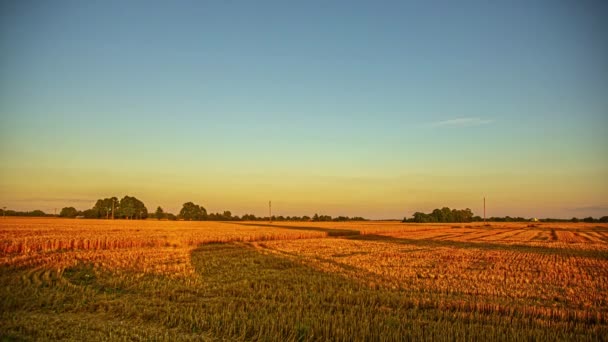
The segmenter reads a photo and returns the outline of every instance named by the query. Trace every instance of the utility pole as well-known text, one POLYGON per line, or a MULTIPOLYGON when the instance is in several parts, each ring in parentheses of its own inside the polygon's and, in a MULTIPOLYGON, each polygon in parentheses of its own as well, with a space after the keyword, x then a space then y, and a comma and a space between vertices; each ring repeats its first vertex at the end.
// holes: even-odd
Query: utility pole
POLYGON ((272 219, 271 208, 271 201, 269 201, 269 222, 272 223, 272 219))
POLYGON ((484 195, 484 224, 486 221, 486 199, 484 195))

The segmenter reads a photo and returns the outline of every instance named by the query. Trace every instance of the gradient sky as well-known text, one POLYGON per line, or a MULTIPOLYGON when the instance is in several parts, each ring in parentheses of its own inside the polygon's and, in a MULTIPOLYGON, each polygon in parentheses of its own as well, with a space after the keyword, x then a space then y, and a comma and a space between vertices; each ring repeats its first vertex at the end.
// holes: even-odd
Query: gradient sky
POLYGON ((444 206, 470 209, 482 215, 483 195, 488 197, 488 215, 537 217, 608 216, 608 7, 604 1, 329 1, 1 1, 0 8, 0 205, 19 210, 41 209, 49 212, 67 205, 86 210, 100 197, 133 195, 144 201, 150 211, 159 205, 176 213, 186 200, 202 204, 209 211, 231 210, 234 214, 265 214, 270 198, 276 215, 357 215, 373 218, 398 218, 444 206))

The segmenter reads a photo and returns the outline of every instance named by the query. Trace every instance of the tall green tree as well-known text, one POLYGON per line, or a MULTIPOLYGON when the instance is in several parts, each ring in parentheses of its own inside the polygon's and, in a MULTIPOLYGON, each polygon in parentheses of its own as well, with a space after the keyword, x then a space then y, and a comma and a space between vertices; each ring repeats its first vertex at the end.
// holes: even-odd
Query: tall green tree
POLYGON ((207 219, 207 212, 205 208, 196 204, 192 202, 188 202, 183 204, 183 206, 178 216, 183 219, 188 221, 193 220, 198 221, 207 219))
POLYGON ((109 198, 99 199, 96 203, 92 209, 93 210, 92 214, 97 218, 104 218, 108 219, 116 216, 116 211, 118 210, 120 203, 116 197, 109 198))
POLYGON ((413 214, 413 218, 414 222, 421 223, 426 223, 430 222, 429 214, 428 216, 427 214, 420 212, 416 212, 413 214))
POLYGON ((162 207, 158 206, 157 210, 156 208, 155 217, 159 220, 160 220, 165 217, 164 209, 163 211, 162 207))
POLYGON ((73 207, 63 207, 59 215, 60 217, 71 218, 75 218, 77 215, 78 217, 78 210, 73 207))
POLYGON ((83 216, 88 219, 95 219, 99 218, 98 213, 99 212, 94 209, 88 209, 82 212, 83 216))
MULTIPOLYGON (((415 212, 411 221, 419 223, 430 223, 437 222, 442 223, 459 222, 471 222, 473 219, 473 215, 472 211, 468 208, 463 210, 451 209, 447 207, 443 207, 442 209, 434 209, 432 212, 428 214, 420 212, 415 212)), ((403 222, 410 221, 404 218, 403 222)))
POLYGON ((125 196, 120 200, 119 204, 119 208, 117 211, 118 216, 122 218, 131 219, 144 219, 148 217, 148 212, 143 202, 134 197, 129 196, 125 196))

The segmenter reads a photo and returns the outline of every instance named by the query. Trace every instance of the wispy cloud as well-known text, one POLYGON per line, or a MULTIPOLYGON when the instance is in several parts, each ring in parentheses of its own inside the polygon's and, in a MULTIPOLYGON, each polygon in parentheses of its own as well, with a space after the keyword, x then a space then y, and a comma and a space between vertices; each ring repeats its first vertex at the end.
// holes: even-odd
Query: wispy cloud
POLYGON ((484 119, 477 117, 466 117, 462 118, 451 119, 442 121, 430 123, 432 127, 466 127, 483 125, 488 124, 494 121, 489 119, 484 119))

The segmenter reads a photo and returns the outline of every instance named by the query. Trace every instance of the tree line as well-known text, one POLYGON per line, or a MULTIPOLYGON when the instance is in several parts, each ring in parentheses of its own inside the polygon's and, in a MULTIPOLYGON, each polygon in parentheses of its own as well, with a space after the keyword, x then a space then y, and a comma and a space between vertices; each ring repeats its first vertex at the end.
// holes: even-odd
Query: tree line
POLYGON ((441 223, 472 222, 474 218, 473 212, 468 208, 463 210, 451 209, 447 207, 443 207, 442 209, 435 209, 430 213, 415 212, 411 218, 404 217, 403 222, 428 223, 441 223))
MULTIPOLYGON (((405 216, 402 222, 423 223, 453 223, 476 222, 481 222, 485 220, 481 217, 474 215, 472 211, 468 208, 463 210, 451 209, 447 207, 444 207, 440 209, 435 209, 430 213, 415 212, 410 219, 405 216)), ((601 223, 608 223, 608 216, 604 216, 598 219, 592 217, 588 217, 581 219, 574 217, 570 219, 563 219, 547 218, 538 220, 541 222, 572 222, 601 223)), ((489 222, 528 222, 534 220, 530 218, 504 216, 506 217, 492 217, 485 219, 489 222)))
POLYGON ((148 218, 148 211, 143 202, 136 198, 131 196, 125 196, 120 200, 116 197, 98 199, 93 207, 84 211, 80 211, 72 207, 63 207, 59 215, 61 217, 72 218, 79 217, 91 219, 98 219, 103 218, 108 219, 112 218, 121 219, 144 219, 148 218))
POLYGON ((10 216, 31 217, 51 217, 56 215, 46 213, 41 210, 26 211, 22 211, 8 210, 0 209, 0 216, 10 216))
POLYGON ((59 215, 60 217, 73 218, 106 219, 140 219, 155 218, 159 220, 211 221, 311 221, 326 222, 363 221, 367 219, 360 217, 356 217, 340 216, 334 217, 327 215, 314 214, 312 217, 308 216, 290 216, 274 215, 271 217, 266 216, 258 217, 253 214, 245 214, 240 217, 237 215, 233 215, 231 211, 226 211, 215 213, 208 213, 206 209, 201 205, 190 202, 183 203, 181 210, 177 215, 166 211, 159 205, 153 213, 149 213, 144 203, 135 197, 125 196, 120 200, 116 197, 106 198, 97 200, 93 208, 82 211, 77 210, 73 207, 66 207, 62 209, 59 215))
MULTIPOLYGON (((580 222, 591 223, 608 223, 608 216, 603 216, 599 218, 590 217, 580 218, 574 217, 570 219, 544 218, 538 219, 539 222, 549 222, 547 223, 556 222, 571 222, 576 223, 580 222)), ((514 217, 506 216, 504 217, 491 217, 486 219, 486 221, 493 222, 526 222, 534 220, 533 218, 514 217)), ((483 221, 483 218, 477 216, 473 218, 475 222, 483 221)))
POLYGON ((333 218, 327 215, 320 215, 316 214, 312 217, 306 216, 290 216, 274 215, 270 217, 258 217, 253 214, 245 214, 240 217, 231 213, 231 211, 226 211, 208 214, 205 208, 192 202, 188 202, 183 204, 182 208, 177 216, 170 213, 165 213, 160 205, 155 212, 155 218, 160 219, 178 220, 176 219, 199 221, 278 221, 278 222, 285 221, 362 221, 367 220, 361 217, 356 217, 340 216, 333 218))
MULTIPOLYGON (((150 213, 142 201, 132 196, 125 196, 120 200, 116 197, 98 199, 92 208, 82 211, 72 207, 64 207, 57 216, 67 218, 108 219, 140 219, 155 218, 159 220, 212 221, 300 221, 327 222, 366 221, 367 219, 358 216, 354 217, 321 215, 315 213, 312 217, 306 215, 302 216, 263 216, 259 217, 252 214, 234 215, 229 211, 210 213, 202 206, 191 202, 184 203, 178 215, 166 212, 159 206, 154 213, 150 213)), ((429 213, 416 212, 409 218, 405 216, 401 222, 426 223, 451 223, 480 222, 484 219, 479 216, 475 216, 469 208, 463 210, 451 209, 447 207, 436 209, 429 213)), ((52 217, 56 215, 46 213, 42 210, 20 211, 0 209, 0 216, 45 217, 52 217)), ((568 219, 545 218, 538 221, 542 222, 565 222, 608 223, 608 215, 596 219, 591 216, 579 219, 575 217, 568 219)), ((533 220, 529 218, 504 216, 506 217, 490 217, 485 221, 494 222, 527 222, 533 220)))

